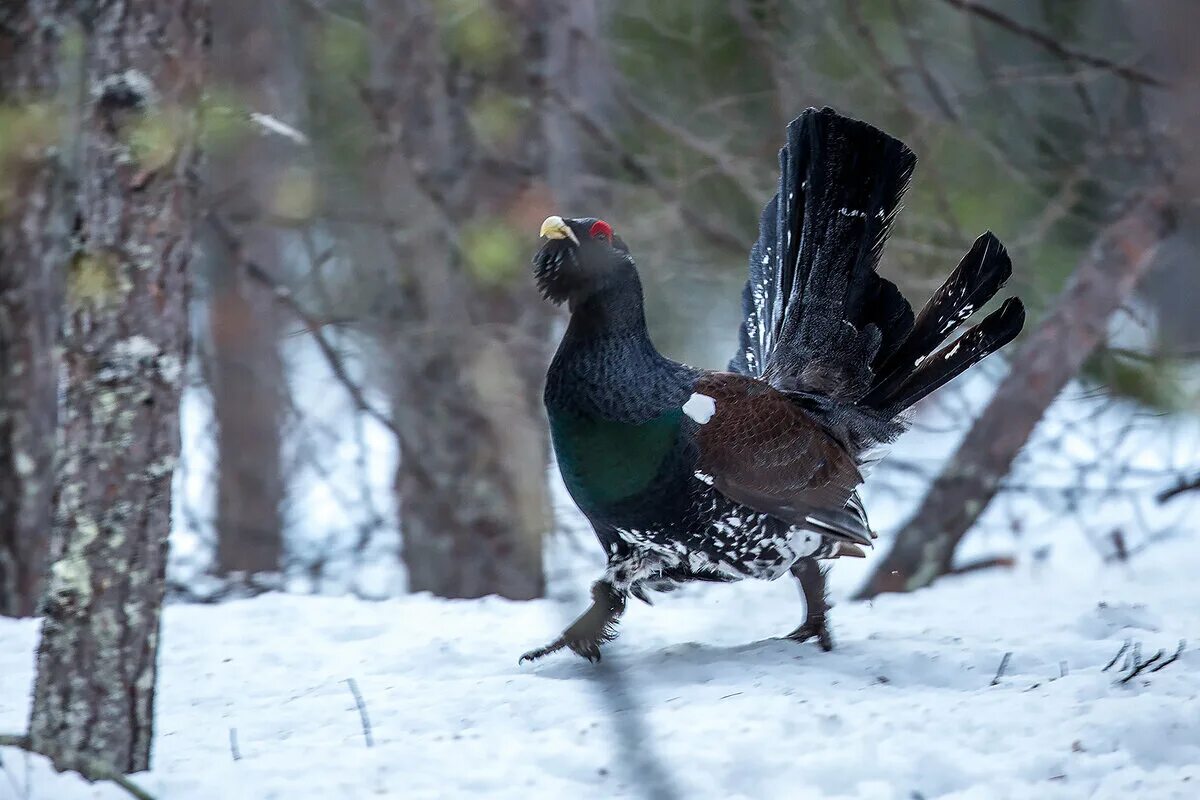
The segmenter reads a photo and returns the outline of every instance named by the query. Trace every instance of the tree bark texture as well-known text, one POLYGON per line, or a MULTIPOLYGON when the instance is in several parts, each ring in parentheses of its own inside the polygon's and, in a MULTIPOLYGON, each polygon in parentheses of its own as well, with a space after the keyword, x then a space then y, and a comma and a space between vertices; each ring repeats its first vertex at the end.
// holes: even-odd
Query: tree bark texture
MULTIPOLYGON (((209 335, 212 355, 210 380, 217 431, 217 573, 226 576, 279 573, 283 567, 285 482, 281 448, 287 383, 280 349, 281 321, 275 297, 263 286, 246 280, 242 265, 220 244, 208 249, 210 292, 208 306, 209 335)), ((288 4, 218 0, 214 2, 214 55, 211 73, 215 85, 241 107, 293 124, 302 101, 296 77, 302 69, 294 60, 288 4)), ((277 206, 288 193, 289 166, 296 160, 296 143, 254 129, 246 132, 220 152, 210 153, 211 193, 222 214, 246 221, 238 233, 245 256, 277 278, 282 273, 287 237, 263 220, 279 213, 277 206)))
POLYGON ((389 217, 406 221, 403 229, 391 232, 392 251, 401 271, 404 304, 386 335, 393 355, 393 411, 400 432, 400 461, 395 482, 410 589, 451 597, 474 597, 493 593, 518 600, 542 596, 544 589, 542 541, 552 524, 547 482, 548 442, 539 395, 550 350, 552 314, 532 289, 527 266, 538 223, 568 199, 564 190, 574 176, 559 177, 576 146, 552 106, 547 89, 550 79, 567 85, 572 24, 585 11, 595 18, 594 4, 552 0, 480 3, 471 16, 448 20, 431 0, 371 3, 373 85, 369 100, 382 136, 379 195, 389 217), (481 30, 503 31, 495 47, 476 47, 481 30), (462 25, 484 25, 465 34, 462 25))
POLYGON ((196 126, 207 34, 207 3, 200 0, 97 0, 83 10, 85 101, 82 117, 76 252, 68 270, 63 352, 66 389, 60 429, 55 521, 30 730, 32 746, 66 769, 101 761, 124 773, 147 769, 150 762, 160 618, 171 511, 171 484, 179 450, 179 407, 187 347, 187 310, 195 196, 196 126))
POLYGON ((950 570, 957 544, 994 498, 1017 456, 1052 402, 1081 368, 1086 358, 1103 340, 1110 317, 1130 298, 1140 278, 1148 271, 1157 249, 1174 226, 1166 192, 1154 191, 1137 198, 1116 221, 1101 231, 1048 315, 1016 351, 1009 372, 944 469, 931 486, 919 508, 899 532, 890 552, 857 595, 862 600, 886 592, 902 592, 922 588, 950 570))
POLYGON ((18 0, 0 9, 0 131, 0 616, 32 616, 40 593, 51 524, 57 391, 56 339, 61 299, 60 285, 67 240, 57 98, 58 59, 63 20, 59 0, 18 0))

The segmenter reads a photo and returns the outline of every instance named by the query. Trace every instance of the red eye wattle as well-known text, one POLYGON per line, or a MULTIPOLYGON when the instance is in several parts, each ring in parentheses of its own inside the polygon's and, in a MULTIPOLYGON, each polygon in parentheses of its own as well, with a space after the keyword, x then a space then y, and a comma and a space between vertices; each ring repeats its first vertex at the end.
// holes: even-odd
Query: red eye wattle
POLYGON ((589 232, 589 236, 594 239, 612 239, 613 231, 610 225, 602 220, 597 220, 592 226, 589 232))

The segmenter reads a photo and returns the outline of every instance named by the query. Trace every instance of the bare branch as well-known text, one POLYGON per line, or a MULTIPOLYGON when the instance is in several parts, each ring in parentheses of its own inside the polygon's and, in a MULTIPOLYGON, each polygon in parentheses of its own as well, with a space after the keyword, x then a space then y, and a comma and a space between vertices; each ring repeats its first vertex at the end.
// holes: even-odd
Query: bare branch
POLYGON ((289 289, 281 284, 247 256, 238 237, 226 222, 213 210, 207 214, 208 222, 234 257, 243 267, 248 277, 271 290, 276 300, 303 323, 324 357, 335 379, 346 389, 358 411, 366 414, 382 424, 398 438, 403 438, 400 429, 388 415, 377 409, 367 400, 362 388, 351 378, 340 356, 323 332, 323 323, 299 304, 289 289))
POLYGON ((1161 504, 1169 501, 1177 496, 1191 491, 1200 490, 1200 475, 1197 475, 1190 479, 1184 480, 1174 486, 1163 491, 1157 495, 1157 501, 1161 504))
POLYGON ((712 244, 724 249, 741 254, 747 249, 747 242, 725 229, 707 220, 695 212, 682 197, 638 158, 629 152, 603 125, 572 99, 553 89, 549 93, 572 117, 589 137, 639 182, 650 187, 665 201, 675 206, 684 222, 694 229, 712 244))
POLYGON ((1058 57, 1105 70, 1132 82, 1160 88, 1168 87, 1168 83, 1154 76, 1133 67, 1123 65, 1102 57, 1067 47, 1052 37, 1036 29, 1023 24, 997 11, 974 0, 941 0, 961 11, 974 15, 1026 39, 1058 57))

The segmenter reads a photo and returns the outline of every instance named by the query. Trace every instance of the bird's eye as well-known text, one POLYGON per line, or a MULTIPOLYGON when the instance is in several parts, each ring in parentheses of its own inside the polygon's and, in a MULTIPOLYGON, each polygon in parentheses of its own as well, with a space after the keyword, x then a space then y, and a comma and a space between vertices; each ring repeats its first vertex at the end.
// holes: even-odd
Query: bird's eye
POLYGON ((589 235, 592 239, 602 241, 609 241, 612 237, 613 231, 610 225, 602 220, 597 220, 590 229, 589 235))

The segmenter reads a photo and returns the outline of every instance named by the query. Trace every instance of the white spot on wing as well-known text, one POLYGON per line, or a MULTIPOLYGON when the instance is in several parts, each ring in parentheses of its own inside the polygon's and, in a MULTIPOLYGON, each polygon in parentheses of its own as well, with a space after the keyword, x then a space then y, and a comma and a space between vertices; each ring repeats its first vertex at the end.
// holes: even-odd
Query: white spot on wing
POLYGON ((682 407, 685 414, 698 423, 702 425, 707 423, 715 413, 716 403, 712 397, 698 393, 693 393, 688 400, 682 407))

